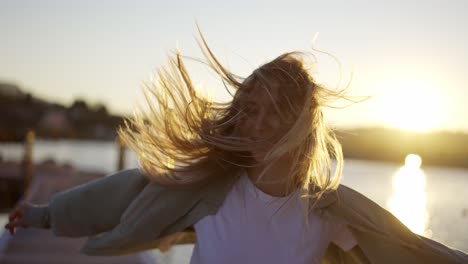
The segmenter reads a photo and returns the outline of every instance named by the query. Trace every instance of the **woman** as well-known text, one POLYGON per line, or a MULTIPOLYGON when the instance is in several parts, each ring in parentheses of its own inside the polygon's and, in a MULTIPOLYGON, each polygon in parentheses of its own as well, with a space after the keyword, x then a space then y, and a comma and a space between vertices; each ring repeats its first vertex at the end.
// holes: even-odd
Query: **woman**
POLYGON ((141 169, 120 172, 99 181, 54 196, 48 206, 37 206, 22 202, 11 214, 6 228, 33 226, 52 229, 56 235, 75 236, 92 236, 82 251, 94 255, 123 254, 188 241, 179 233, 193 226, 196 234, 196 242, 191 263, 396 263, 440 263, 435 261, 457 263, 464 255, 413 234, 387 212, 350 189, 340 185, 343 161, 341 146, 331 130, 325 125, 322 108, 335 99, 344 97, 342 91, 333 92, 317 84, 308 72, 303 62, 304 54, 298 52, 286 53, 256 69, 248 78, 242 79, 231 73, 218 62, 201 35, 202 43, 201 47, 208 64, 229 88, 235 89, 231 103, 213 103, 197 93, 179 53, 170 60, 169 66, 158 71, 158 81, 147 87, 150 111, 137 116, 118 132, 126 144, 131 147, 139 158, 141 169), (111 201, 103 202, 101 198, 112 192, 121 194, 111 201), (336 167, 332 176, 332 158, 336 159, 336 167), (373 245, 370 239, 382 239, 373 245), (382 249, 394 250, 391 255, 382 249))

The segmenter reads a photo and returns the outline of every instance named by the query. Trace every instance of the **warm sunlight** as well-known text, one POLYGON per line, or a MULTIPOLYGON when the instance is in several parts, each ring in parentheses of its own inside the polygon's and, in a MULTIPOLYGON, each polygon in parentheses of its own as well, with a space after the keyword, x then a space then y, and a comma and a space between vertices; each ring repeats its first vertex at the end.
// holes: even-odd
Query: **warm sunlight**
POLYGON ((405 164, 393 177, 393 192, 388 202, 388 206, 391 212, 404 224, 413 232, 427 237, 431 237, 431 231, 427 230, 428 222, 427 224, 428 217, 426 201, 426 192, 425 188, 426 182, 426 177, 420 168, 421 162, 420 156, 413 154, 409 154, 405 160, 405 164))
POLYGON ((384 92, 379 98, 379 114, 384 125, 389 127, 412 131, 425 132, 429 132, 442 126, 447 117, 447 107, 444 102, 444 96, 437 92, 437 87, 429 82, 410 80, 404 80, 400 81, 388 81, 382 88, 384 92))
POLYGON ((417 169, 419 169, 422 163, 422 160, 420 156, 416 154, 410 154, 406 156, 405 161, 405 167, 417 169))

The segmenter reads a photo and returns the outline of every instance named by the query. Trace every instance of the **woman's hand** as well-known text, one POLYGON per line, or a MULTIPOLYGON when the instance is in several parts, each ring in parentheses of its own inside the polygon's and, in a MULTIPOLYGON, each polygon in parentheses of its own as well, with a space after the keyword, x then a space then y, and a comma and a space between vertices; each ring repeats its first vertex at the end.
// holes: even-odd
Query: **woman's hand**
POLYGON ((9 221, 5 226, 5 228, 9 230, 12 236, 16 233, 16 228, 18 227, 27 228, 30 226, 24 222, 24 218, 26 214, 33 206, 34 205, 26 201, 20 201, 10 213, 9 216, 9 221))

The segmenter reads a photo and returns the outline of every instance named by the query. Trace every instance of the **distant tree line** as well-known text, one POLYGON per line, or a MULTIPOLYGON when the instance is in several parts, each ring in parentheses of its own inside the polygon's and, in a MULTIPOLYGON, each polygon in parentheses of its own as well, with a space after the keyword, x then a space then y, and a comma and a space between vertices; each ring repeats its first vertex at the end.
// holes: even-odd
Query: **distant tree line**
POLYGON ((109 114, 105 105, 101 104, 90 106, 84 100, 78 99, 73 102, 70 106, 65 106, 36 98, 30 94, 22 92, 17 86, 9 84, 0 83, 0 123, 0 141, 22 141, 27 131, 31 129, 36 131, 36 135, 40 138, 92 139, 113 140, 116 135, 116 128, 123 123, 123 117, 109 114))
POLYGON ((351 130, 342 130, 337 132, 338 137, 343 147, 344 156, 348 158, 372 160, 379 160, 402 163, 407 155, 412 153, 418 154, 426 165, 463 167, 468 168, 468 135, 464 133, 450 132, 442 132, 422 133, 402 131, 396 129, 378 128, 362 128, 351 130))

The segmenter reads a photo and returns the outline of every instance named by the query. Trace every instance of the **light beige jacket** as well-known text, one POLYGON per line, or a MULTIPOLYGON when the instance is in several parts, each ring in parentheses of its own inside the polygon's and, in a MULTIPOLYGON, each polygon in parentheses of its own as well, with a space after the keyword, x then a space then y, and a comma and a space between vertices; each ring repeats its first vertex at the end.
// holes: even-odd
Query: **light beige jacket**
MULTIPOLYGON (((121 255, 149 249, 159 248, 166 251, 172 244, 195 243, 195 233, 190 228, 200 219, 207 215, 216 213, 226 195, 237 178, 222 178, 213 180, 202 188, 178 190, 165 188, 148 181, 137 168, 118 172, 109 176, 55 195, 50 200, 48 207, 38 207, 26 217, 34 227, 51 227, 53 233, 58 236, 77 237, 88 236, 89 238, 81 250, 86 255, 121 255)), ((314 209, 320 215, 346 224, 366 256, 372 263, 387 264, 411 264, 468 263, 468 256, 464 253, 413 233, 390 213, 358 192, 341 184, 337 191, 321 198, 314 209)), ((349 253, 330 243, 322 263, 334 263, 357 264, 349 253)))

